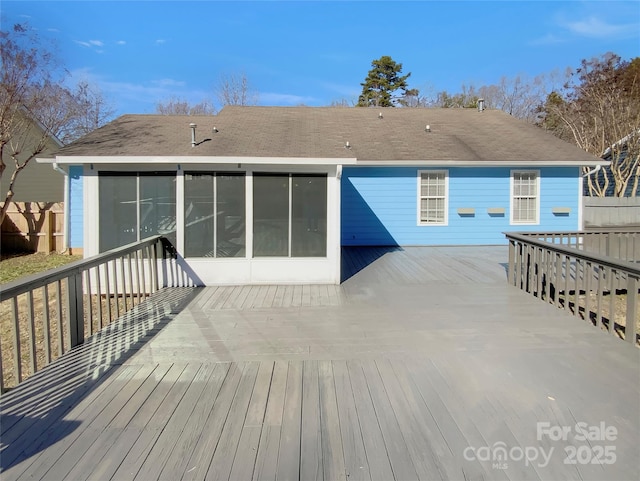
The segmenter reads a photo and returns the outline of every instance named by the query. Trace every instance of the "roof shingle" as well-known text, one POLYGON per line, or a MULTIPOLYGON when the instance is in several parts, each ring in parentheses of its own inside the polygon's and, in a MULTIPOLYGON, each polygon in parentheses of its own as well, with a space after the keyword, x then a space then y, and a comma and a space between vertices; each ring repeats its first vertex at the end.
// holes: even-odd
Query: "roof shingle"
POLYGON ((208 156, 241 157, 344 158, 356 158, 360 161, 520 161, 529 162, 548 161, 593 163, 597 158, 539 128, 497 110, 453 109, 279 107, 245 107, 227 106, 216 116, 125 115, 60 150, 56 155, 67 156, 208 156), (197 124, 196 146, 191 148, 191 132, 189 126, 192 122, 197 124), (424 131, 427 124, 432 132, 424 131), (351 148, 344 148, 347 141, 351 148))

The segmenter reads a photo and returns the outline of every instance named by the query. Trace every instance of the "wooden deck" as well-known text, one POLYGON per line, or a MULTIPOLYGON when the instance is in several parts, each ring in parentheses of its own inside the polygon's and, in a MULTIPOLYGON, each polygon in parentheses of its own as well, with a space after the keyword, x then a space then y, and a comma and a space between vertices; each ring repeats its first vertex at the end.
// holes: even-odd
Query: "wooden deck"
POLYGON ((19 479, 76 480, 324 479, 329 480, 493 479, 636 480, 640 471, 640 350, 506 284, 507 247, 352 249, 345 251, 342 286, 255 286, 165 289, 75 350, 1 398, 0 478, 4 481, 19 479), (581 440, 578 424, 608 428, 609 439, 581 440), (566 439, 556 440, 537 432, 538 423, 567 430, 566 439))

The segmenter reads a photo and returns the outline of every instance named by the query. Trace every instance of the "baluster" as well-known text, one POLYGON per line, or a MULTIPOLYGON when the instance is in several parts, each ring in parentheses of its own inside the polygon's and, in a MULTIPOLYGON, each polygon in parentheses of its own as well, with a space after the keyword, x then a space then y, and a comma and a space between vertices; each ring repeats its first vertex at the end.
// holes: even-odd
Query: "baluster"
POLYGON ((565 254, 562 255, 564 262, 564 309, 567 310, 569 309, 569 298, 570 294, 569 289, 569 282, 571 274, 571 261, 569 256, 565 254))
POLYGON ((17 296, 12 298, 12 310, 13 332, 13 349, 14 371, 15 380, 16 384, 22 381, 21 349, 20 338, 19 313, 17 296))
POLYGON ((635 345, 636 341, 636 328, 638 309, 638 291, 639 279, 631 274, 628 274, 627 283, 627 292, 626 317, 625 340, 635 345))
POLYGON ((555 275, 555 304, 558 309, 561 305, 560 300, 560 288, 563 278, 563 271, 562 273, 563 265, 563 259, 560 253, 556 252, 555 255, 556 262, 555 275))
POLYGON ((140 266, 139 251, 137 250, 133 253, 134 257, 134 262, 136 282, 136 291, 137 301, 139 305, 141 301, 141 297, 140 274, 140 266))
MULTIPOLYGON (((120 291, 119 287, 120 281, 117 272, 118 259, 114 259, 112 265, 114 284, 114 288, 115 308, 116 312, 115 317, 118 318, 120 317, 120 291)), ((124 282, 124 276, 121 276, 122 282, 124 282)), ((122 263, 121 259, 120 261, 121 265, 122 263)))
POLYGON ((27 293, 27 316, 28 325, 27 323, 29 338, 29 347, 30 361, 29 359, 30 374, 34 374, 37 370, 36 349, 36 336, 34 314, 34 306, 33 291, 29 290, 27 293))
POLYGON ((131 300, 132 308, 135 306, 134 288, 133 281, 133 274, 131 260, 131 255, 130 252, 127 256, 128 271, 129 279, 129 288, 130 290, 129 295, 131 300))
POLYGON ((585 311, 584 318, 585 320, 590 321, 591 295, 591 288, 593 272, 592 264, 589 260, 584 265, 584 281, 583 279, 585 294, 585 298, 584 307, 585 311))
POLYGON ((596 318, 596 326, 602 328, 604 325, 602 313, 602 305, 604 293, 604 283, 603 278, 605 269, 603 265, 598 264, 597 290, 597 295, 596 318))
POLYGON ((93 333, 93 307, 91 277, 91 273, 89 268, 84 272, 84 276, 86 280, 87 302, 87 307, 88 330, 88 334, 90 337, 93 333))
POLYGON ((102 330, 103 324, 103 318, 101 286, 101 282, 100 265, 95 266, 96 282, 96 286, 97 308, 98 324, 97 328, 102 330))
POLYGON ((105 264, 104 275, 105 273, 105 280, 106 294, 105 292, 106 300, 106 308, 107 324, 110 324, 112 320, 111 297, 110 277, 109 274, 109 263, 112 261, 107 261, 105 264))
POLYGON ((143 299, 148 297, 147 292, 146 286, 145 265, 145 260, 148 256, 147 249, 146 245, 141 251, 140 267, 141 269, 141 278, 142 285, 141 287, 143 299))
POLYGON ((611 276, 609 280, 610 296, 609 303, 610 329, 609 329, 612 334, 616 334, 615 328, 616 324, 615 320, 616 318, 615 308, 617 293, 617 280, 618 272, 610 268, 609 269, 611 276))
POLYGON ((63 302, 62 285, 62 281, 58 280, 56 283, 56 312, 57 318, 58 352, 58 356, 62 356, 65 351, 64 344, 63 312, 62 307, 63 302))
POLYGON ((51 361, 51 353, 50 330, 49 305, 48 284, 42 287, 43 293, 43 333, 44 347, 45 365, 48 365, 51 361))
POLYGON ((126 257, 121 257, 120 260, 121 273, 122 285, 123 290, 122 291, 124 308, 123 313, 127 312, 128 309, 127 304, 128 299, 127 290, 126 276, 125 269, 125 261, 126 257))

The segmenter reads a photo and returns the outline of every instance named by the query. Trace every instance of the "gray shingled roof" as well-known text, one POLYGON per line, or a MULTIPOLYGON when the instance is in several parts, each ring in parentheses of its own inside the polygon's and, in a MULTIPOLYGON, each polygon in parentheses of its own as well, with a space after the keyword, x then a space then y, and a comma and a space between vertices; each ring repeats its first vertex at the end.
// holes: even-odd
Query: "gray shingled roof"
POLYGON ((125 115, 60 150, 56 155, 65 156, 190 156, 334 158, 356 158, 360 161, 428 161, 566 162, 592 164, 600 159, 529 124, 496 110, 454 109, 270 107, 228 107, 215 116, 125 115), (197 147, 191 147, 190 122, 197 123, 197 147), (428 123, 432 132, 424 132, 428 123), (347 141, 352 148, 344 148, 347 141), (212 133, 214 126, 219 132, 212 133))

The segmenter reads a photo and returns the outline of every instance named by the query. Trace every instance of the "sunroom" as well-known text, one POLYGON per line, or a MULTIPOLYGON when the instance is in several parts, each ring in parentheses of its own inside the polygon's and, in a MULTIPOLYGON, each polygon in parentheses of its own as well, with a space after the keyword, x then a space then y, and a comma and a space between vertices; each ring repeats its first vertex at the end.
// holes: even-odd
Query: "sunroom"
POLYGON ((110 164, 103 158, 83 166, 84 191, 84 231, 84 256, 95 254, 158 234, 166 236, 174 245, 196 283, 203 285, 217 284, 282 283, 340 283, 340 199, 339 178, 341 166, 329 159, 304 159, 304 165, 270 164, 261 159, 259 164, 246 163, 246 159, 239 159, 193 163, 182 159, 180 164, 163 164, 136 159, 135 169, 131 164, 110 164))

